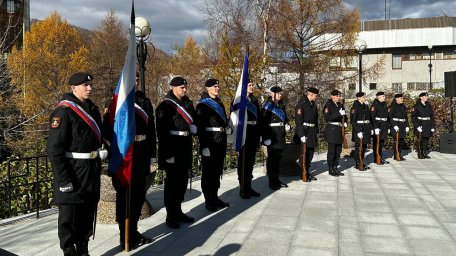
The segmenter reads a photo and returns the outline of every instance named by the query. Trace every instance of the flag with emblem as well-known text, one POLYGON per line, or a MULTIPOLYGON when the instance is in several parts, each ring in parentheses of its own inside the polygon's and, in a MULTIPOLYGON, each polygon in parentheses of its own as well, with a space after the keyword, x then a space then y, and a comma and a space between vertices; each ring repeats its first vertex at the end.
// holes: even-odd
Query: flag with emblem
POLYGON ((135 19, 134 6, 132 5, 129 43, 126 58, 115 92, 115 94, 109 107, 110 116, 109 117, 110 122, 113 127, 113 134, 111 140, 110 155, 111 155, 108 168, 110 173, 116 176, 121 182, 123 186, 131 184, 131 180, 134 140, 136 131, 135 118, 135 86, 136 48, 135 25, 135 19))

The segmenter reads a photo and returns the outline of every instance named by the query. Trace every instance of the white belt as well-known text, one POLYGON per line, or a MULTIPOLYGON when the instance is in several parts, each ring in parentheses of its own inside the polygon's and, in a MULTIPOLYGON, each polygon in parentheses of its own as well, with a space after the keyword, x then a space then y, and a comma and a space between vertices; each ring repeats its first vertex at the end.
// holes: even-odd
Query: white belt
POLYGON ((205 131, 216 132, 224 132, 225 130, 225 128, 221 127, 207 127, 206 126, 205 131))
POLYGON ((136 135, 135 137, 135 141, 138 142, 146 140, 146 135, 136 135))
POLYGON ((368 120, 360 120, 356 122, 359 124, 366 123, 366 124, 371 122, 368 120))
POLYGON ((316 125, 312 123, 308 123, 304 122, 302 125, 304 126, 313 127, 316 125))
POLYGON ((65 157, 69 158, 78 159, 94 159, 98 157, 98 151, 93 151, 89 153, 67 152, 65 152, 65 157))
POLYGON ((189 132, 187 131, 179 131, 171 130, 168 132, 172 135, 181 136, 188 136, 189 134, 189 132))
POLYGON ((328 122, 328 124, 340 126, 341 126, 343 125, 339 122, 328 122))
POLYGON ((375 120, 382 121, 387 121, 387 118, 383 118, 375 117, 375 120))
POLYGON ((406 120, 406 119, 392 118, 393 121, 405 122, 406 120))
POLYGON ((269 126, 273 127, 284 126, 284 123, 283 122, 279 122, 277 123, 270 123, 269 126))
POLYGON ((429 117, 418 117, 419 120, 431 120, 431 118, 429 117))
POLYGON ((257 122, 255 121, 247 121, 247 124, 250 125, 256 125, 257 122))

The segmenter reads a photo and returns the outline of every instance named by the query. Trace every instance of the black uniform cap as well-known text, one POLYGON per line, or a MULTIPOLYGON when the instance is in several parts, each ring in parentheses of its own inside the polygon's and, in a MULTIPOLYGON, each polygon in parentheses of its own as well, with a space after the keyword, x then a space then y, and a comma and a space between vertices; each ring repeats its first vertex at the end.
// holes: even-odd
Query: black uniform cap
POLYGON ((282 91, 282 88, 278 86, 274 86, 270 88, 270 92, 274 93, 278 93, 282 91))
POLYGON ((219 80, 215 79, 208 79, 205 83, 205 87, 211 87, 215 85, 219 84, 219 80))
POLYGON ((385 95, 385 93, 381 91, 380 91, 376 93, 376 96, 380 96, 385 95))
POLYGON ((176 86, 187 85, 187 80, 182 77, 175 77, 170 81, 170 85, 172 86, 176 86))
POLYGON ((358 92, 357 94, 356 92, 356 97, 362 97, 366 95, 364 92, 358 92))
POLYGON ((80 85, 86 82, 94 80, 91 74, 84 72, 77 72, 70 76, 68 83, 70 85, 80 85))
POLYGON ((319 90, 317 88, 313 87, 309 87, 307 90, 307 92, 310 92, 315 94, 319 94, 319 90))
POLYGON ((419 97, 428 96, 427 92, 423 92, 419 94, 419 97))
POLYGON ((396 94, 395 93, 394 98, 398 98, 403 97, 403 94, 396 94))
POLYGON ((341 92, 337 90, 332 90, 330 93, 331 96, 336 96, 341 95, 341 92))
POLYGON ((250 77, 248 80, 248 84, 253 83, 254 83, 252 79, 251 81, 250 77))

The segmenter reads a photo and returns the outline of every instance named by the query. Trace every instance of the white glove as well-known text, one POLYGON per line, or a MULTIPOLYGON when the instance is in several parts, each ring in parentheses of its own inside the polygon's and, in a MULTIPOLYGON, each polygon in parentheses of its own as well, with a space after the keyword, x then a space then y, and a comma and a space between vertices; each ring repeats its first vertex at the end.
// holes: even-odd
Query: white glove
POLYGON ((150 165, 154 164, 156 162, 156 158, 150 158, 150 165))
POLYGON ((99 152, 98 153, 101 159, 102 160, 106 159, 108 155, 108 151, 105 149, 101 149, 97 151, 99 152))
POLYGON ((422 126, 420 126, 416 129, 420 132, 424 131, 422 130, 422 126))
POLYGON ((174 157, 170 157, 172 158, 169 158, 165 160, 167 162, 165 163, 173 164, 175 160, 174 157))
POLYGON ((202 151, 202 155, 206 157, 209 157, 210 156, 210 152, 209 148, 203 148, 202 151))
POLYGON ((390 134, 390 129, 386 130, 388 131, 388 134, 390 134))
POLYGON ((68 183, 63 186, 59 187, 59 191, 65 193, 74 191, 73 190, 73 184, 70 182, 68 183))
POLYGON ((263 144, 267 146, 271 145, 271 139, 268 139, 264 141, 263 144))
POLYGON ((380 133, 380 129, 378 128, 377 127, 374 131, 376 135, 379 135, 380 133))
POLYGON ((341 115, 342 116, 346 115, 346 114, 345 110, 341 109, 340 108, 339 112, 341 115))
POLYGON ((407 127, 405 128, 406 132, 409 132, 409 127, 407 127))
POLYGON ((304 143, 306 143, 306 136, 302 136, 301 138, 301 142, 304 143))
POLYGON ((346 129, 348 126, 348 124, 346 122, 343 124, 346 129))
POLYGON ((373 130, 370 131, 371 133, 372 136, 374 133, 374 131, 373 130))
POLYGON ((357 134, 358 138, 362 139, 363 138, 363 134, 364 133, 360 132, 358 133, 357 134))
POLYGON ((435 130, 434 127, 433 129, 432 127, 431 132, 433 132, 434 134, 435 130))
POLYGON ((291 127, 289 124, 286 124, 285 127, 285 131, 290 131, 291 127))
POLYGON ((190 128, 190 133, 194 135, 197 134, 197 127, 195 125, 191 125, 190 128))
POLYGON ((231 127, 227 127, 225 131, 225 132, 227 135, 231 135, 233 132, 231 127))
POLYGON ((399 127, 398 126, 394 126, 393 128, 397 133, 399 131, 399 127))

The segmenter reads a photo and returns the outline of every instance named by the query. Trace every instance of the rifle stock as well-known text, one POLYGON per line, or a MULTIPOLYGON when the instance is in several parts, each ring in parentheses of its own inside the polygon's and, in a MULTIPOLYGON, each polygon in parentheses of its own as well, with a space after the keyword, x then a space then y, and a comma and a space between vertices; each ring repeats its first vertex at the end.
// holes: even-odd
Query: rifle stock
POLYGON ((345 134, 345 125, 344 127, 345 122, 345 118, 343 115, 342 118, 341 127, 343 139, 343 147, 344 149, 348 149, 348 145, 347 140, 345 134))
POLYGON ((418 158, 420 159, 424 158, 421 146, 422 137, 422 133, 420 132, 419 131, 418 146, 418 158))
POLYGON ((395 147, 396 155, 395 160, 400 161, 399 146, 399 134, 397 130, 396 133, 396 143, 395 147))
POLYGON ((375 163, 379 165, 380 163, 381 165, 380 149, 380 139, 379 134, 376 134, 376 147, 375 149, 376 153, 375 151, 376 156, 375 163))
POLYGON ((358 158, 359 156, 358 165, 358 169, 361 171, 365 170, 364 169, 362 155, 363 154, 362 149, 362 138, 359 138, 359 153, 358 158))
POLYGON ((302 180, 303 182, 307 182, 307 176, 306 159, 306 143, 303 143, 302 146, 303 147, 302 152, 302 180))

